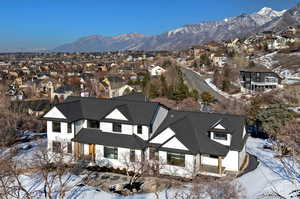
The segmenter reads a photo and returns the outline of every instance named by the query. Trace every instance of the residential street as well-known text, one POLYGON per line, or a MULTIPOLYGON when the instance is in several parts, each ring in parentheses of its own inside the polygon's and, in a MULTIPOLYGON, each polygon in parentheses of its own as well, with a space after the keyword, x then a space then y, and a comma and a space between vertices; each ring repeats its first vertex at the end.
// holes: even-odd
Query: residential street
POLYGON ((208 92, 212 95, 218 100, 220 101, 225 99, 225 97, 221 95, 210 87, 205 81, 205 77, 202 77, 200 76, 196 73, 191 70, 187 69, 182 67, 181 69, 183 73, 184 75, 185 73, 185 79, 190 87, 194 88, 194 89, 198 90, 199 94, 206 91, 207 92, 208 92))

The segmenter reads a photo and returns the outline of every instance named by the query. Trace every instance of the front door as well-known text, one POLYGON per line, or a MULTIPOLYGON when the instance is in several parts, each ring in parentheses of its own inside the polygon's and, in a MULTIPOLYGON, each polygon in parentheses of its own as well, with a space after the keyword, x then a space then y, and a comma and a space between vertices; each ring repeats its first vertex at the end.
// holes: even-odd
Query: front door
POLYGON ((95 144, 89 144, 89 156, 91 157, 92 161, 95 161, 95 144))

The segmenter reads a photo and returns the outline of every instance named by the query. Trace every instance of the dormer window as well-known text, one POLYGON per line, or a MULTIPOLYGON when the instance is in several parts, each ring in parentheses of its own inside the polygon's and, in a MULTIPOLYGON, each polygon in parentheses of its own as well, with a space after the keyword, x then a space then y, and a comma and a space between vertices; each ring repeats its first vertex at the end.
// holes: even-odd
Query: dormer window
POLYGON ((122 125, 119 123, 113 123, 113 132, 122 132, 122 125))
POLYGON ((214 139, 221 140, 227 140, 227 134, 223 133, 214 132, 214 139))
POLYGON ((87 123, 87 128, 94 128, 99 129, 100 125, 99 127, 99 121, 93 120, 88 120, 87 123))
POLYGON ((137 134, 142 134, 142 126, 140 125, 138 125, 137 130, 137 134))

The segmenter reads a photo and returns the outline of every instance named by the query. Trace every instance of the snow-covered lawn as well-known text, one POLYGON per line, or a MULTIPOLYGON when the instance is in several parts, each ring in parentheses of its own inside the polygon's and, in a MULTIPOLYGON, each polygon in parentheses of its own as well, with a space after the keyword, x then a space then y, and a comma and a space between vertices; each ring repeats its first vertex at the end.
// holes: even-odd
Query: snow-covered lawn
POLYGON ((263 149, 264 144, 268 144, 267 141, 250 137, 247 142, 246 150, 257 157, 259 162, 258 168, 253 171, 238 178, 237 181, 245 188, 248 198, 251 199, 260 198, 261 195, 265 193, 271 193, 273 190, 283 195, 288 198, 290 193, 294 190, 299 189, 300 187, 296 187, 291 181, 291 179, 287 176, 285 171, 282 165, 278 159, 274 158, 275 152, 267 149, 263 149))
MULTIPOLYGON (((247 143, 246 150, 257 157, 260 163, 257 169, 236 179, 236 182, 240 183, 244 188, 248 199, 260 199, 262 194, 272 192, 272 190, 279 192, 288 198, 289 193, 298 188, 290 180, 285 173, 281 164, 278 159, 274 158, 275 152, 267 149, 263 149, 263 146, 268 142, 263 140, 249 137, 247 143)), ((95 187, 87 186, 71 186, 71 190, 67 193, 66 198, 71 199, 79 198, 82 199, 96 199, 100 198, 107 199, 148 199, 156 198, 155 193, 139 194, 128 196, 119 196, 121 195, 105 192, 100 190, 95 187)), ((29 161, 31 160, 35 151, 40 147, 46 147, 46 138, 25 143, 19 144, 16 147, 23 148, 14 159, 21 161, 29 161)), ((23 181, 26 186, 36 191, 36 198, 44 199, 43 192, 43 186, 41 178, 37 174, 33 174, 30 176, 24 176, 23 181)), ((81 181, 84 175, 77 176, 73 175, 70 184, 74 185, 81 181)), ((166 198, 166 191, 158 193, 161 199, 166 198)), ((178 192, 180 190, 168 189, 169 196, 173 195, 172 193, 178 192)), ((0 150, 0 156, 5 154, 10 149, 0 150)))

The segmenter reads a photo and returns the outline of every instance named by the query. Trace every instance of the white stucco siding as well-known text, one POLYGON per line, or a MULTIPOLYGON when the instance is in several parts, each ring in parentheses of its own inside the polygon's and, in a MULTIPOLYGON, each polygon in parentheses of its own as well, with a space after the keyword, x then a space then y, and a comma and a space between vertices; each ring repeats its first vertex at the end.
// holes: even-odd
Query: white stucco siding
POLYGON ((152 140, 151 139, 150 143, 154 143, 161 144, 165 142, 169 139, 175 135, 175 133, 169 128, 167 128, 152 140))
POLYGON ((185 146, 185 145, 180 142, 176 137, 173 137, 173 138, 163 145, 162 147, 176 149, 184 150, 188 151, 188 150, 185 146))
POLYGON ((152 130, 152 134, 154 133, 164 120, 168 113, 168 110, 163 107, 159 107, 158 111, 153 122, 152 130))
POLYGON ((147 126, 142 126, 142 134, 138 134, 138 125, 134 125, 133 130, 134 134, 135 134, 144 140, 148 140, 149 138, 149 127, 147 126))
POLYGON ((218 166, 218 158, 213 158, 206 155, 201 155, 201 161, 200 163, 204 165, 218 166))
POLYGON ((72 133, 68 133, 68 128, 67 123, 63 122, 60 122, 61 128, 61 132, 53 132, 52 127, 52 121, 47 121, 47 138, 48 140, 63 141, 70 141, 73 137, 74 139, 73 127, 74 129, 74 125, 72 122, 72 133))
POLYGON ((224 158, 222 162, 222 166, 224 166, 226 170, 233 171, 238 171, 239 169, 239 155, 238 151, 229 151, 225 158, 224 158))
POLYGON ((185 166, 183 167, 178 166, 170 165, 167 164, 167 152, 163 151, 159 151, 159 160, 162 164, 161 168, 159 172, 162 174, 172 175, 184 177, 192 177, 194 173, 194 165, 195 157, 192 155, 185 154, 185 166))
POLYGON ((229 146, 231 142, 231 137, 233 137, 229 134, 227 134, 227 140, 215 139, 214 136, 214 132, 211 132, 210 137, 211 135, 211 139, 219 143, 224 145, 229 146))
POLYGON ((44 118, 51 118, 62 119, 66 119, 66 118, 61 111, 60 111, 55 107, 53 107, 49 112, 44 115, 44 118))
POLYGON ((112 132, 112 123, 104 122, 100 122, 100 130, 104 132, 112 132))
MULTIPOLYGON (((104 146, 102 145, 96 145, 96 159, 95 157, 96 163, 97 165, 102 166, 117 168, 123 168, 126 166, 126 162, 128 163, 130 160, 130 149, 128 148, 124 148, 118 147, 118 159, 113 159, 105 158, 104 155, 104 146)), ((135 150, 135 155, 136 161, 140 161, 142 152, 141 150, 135 150)))
POLYGON ((216 129, 220 129, 224 130, 225 129, 221 124, 217 124, 214 128, 216 129))
POLYGON ((114 132, 113 129, 113 123, 107 122, 100 122, 100 130, 104 132, 115 133, 119 133, 123 134, 132 135, 134 133, 135 127, 134 125, 126 124, 121 124, 121 132, 114 132))
POLYGON ((128 119, 117 109, 115 109, 105 117, 108 119, 110 119, 123 120, 128 121, 128 119))
MULTIPOLYGON (((132 135, 134 130, 134 126, 132 125, 124 124, 120 125, 122 126, 122 132, 120 133, 125 134, 132 135)), ((118 133, 120 132, 115 132, 118 133)))

